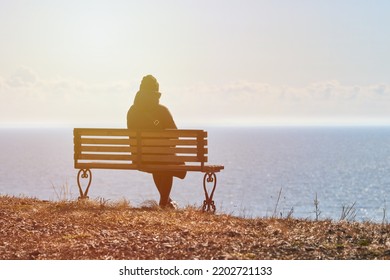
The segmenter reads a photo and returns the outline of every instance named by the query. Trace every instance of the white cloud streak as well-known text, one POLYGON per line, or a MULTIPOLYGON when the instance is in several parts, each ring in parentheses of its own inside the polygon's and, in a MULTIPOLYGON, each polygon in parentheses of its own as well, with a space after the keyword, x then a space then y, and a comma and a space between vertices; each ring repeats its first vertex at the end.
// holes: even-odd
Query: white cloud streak
MULTIPOLYGON (((203 112, 199 115, 209 116, 204 120, 212 118, 217 121, 232 120, 249 120, 254 123, 281 122, 290 122, 291 120, 299 122, 313 122, 327 120, 338 121, 359 122, 363 119, 372 120, 390 120, 390 86, 385 84, 369 85, 344 85, 335 80, 315 83, 304 87, 296 87, 276 86, 264 83, 240 81, 220 86, 209 86, 201 85, 185 89, 177 89, 176 98, 178 107, 182 104, 190 104, 196 113, 203 112)), ((179 114, 189 114, 182 109, 179 114)))
MULTIPOLYGON (((335 80, 315 83, 302 87, 288 87, 250 81, 237 81, 223 85, 195 85, 179 88, 164 88, 161 103, 169 107, 178 123, 225 124, 240 124, 251 123, 255 124, 301 122, 320 122, 324 120, 354 122, 358 123, 362 120, 380 120, 390 123, 390 85, 386 84, 358 85, 344 85, 335 80)), ((41 79, 38 74, 26 67, 20 67, 14 74, 8 77, 0 77, 0 123, 25 122, 47 122, 47 121, 72 124, 87 123, 124 125, 126 113, 138 88, 138 84, 134 86, 127 81, 113 81, 109 83, 91 84, 67 78, 59 78, 51 80, 41 79)))
POLYGON ((72 79, 59 77, 52 80, 42 79, 32 70, 26 67, 21 67, 12 75, 8 77, 0 77, 0 123, 45 123, 47 122, 65 124, 90 123, 97 122, 103 123, 110 122, 115 122, 117 118, 124 118, 125 112, 121 116, 118 110, 125 110, 130 103, 128 93, 129 86, 126 82, 114 81, 109 83, 91 84, 72 79))

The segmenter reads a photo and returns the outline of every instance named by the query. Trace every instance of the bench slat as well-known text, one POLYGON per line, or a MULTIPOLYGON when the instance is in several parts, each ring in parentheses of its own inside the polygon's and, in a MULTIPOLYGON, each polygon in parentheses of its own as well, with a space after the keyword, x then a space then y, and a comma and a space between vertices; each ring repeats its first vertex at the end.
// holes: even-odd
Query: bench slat
MULTIPOLYGON (((195 146, 199 145, 197 140, 187 139, 142 139, 142 145, 145 146, 195 146)), ((207 140, 204 140, 200 141, 201 145, 206 146, 207 146, 207 140)))
POLYGON ((205 165, 204 167, 203 165, 202 172, 219 172, 224 169, 224 166, 220 165, 205 165))
MULTIPOLYGON (((192 154, 197 155, 198 153, 198 149, 194 147, 156 147, 150 146, 152 147, 142 147, 142 152, 145 154, 192 154)), ((203 153, 205 156, 208 152, 208 148, 203 148, 203 153)))
POLYGON ((75 168, 78 169, 114 169, 133 170, 137 170, 137 166, 136 164, 116 163, 105 163, 97 162, 79 163, 79 162, 75 164, 75 168))
POLYGON ((164 131, 142 131, 141 133, 141 137, 148 138, 153 138, 170 137, 174 138, 175 137, 187 137, 196 138, 198 137, 203 138, 207 138, 207 133, 206 131, 198 130, 166 130, 164 131))
POLYGON ((76 158, 80 160, 96 160, 115 161, 129 161, 137 159, 135 158, 137 157, 129 154, 128 155, 108 154, 78 154, 76 158))
MULTIPOLYGON (((195 156, 188 156, 166 155, 142 155, 142 161, 149 162, 158 162, 162 164, 167 163, 171 163, 178 162, 176 163, 187 162, 199 162, 200 160, 195 156)), ((132 155, 104 154, 75 154, 75 159, 82 160, 92 160, 115 161, 130 161, 138 159, 136 155, 132 155)), ((204 157, 203 161, 207 161, 207 157, 204 157)))
POLYGON ((143 165, 139 170, 148 172, 169 171, 188 171, 209 172, 218 172, 225 168, 222 166, 212 165, 208 166, 192 165, 160 165, 156 166, 152 165, 143 165))
POLYGON ((80 147, 79 152, 96 152, 115 153, 128 153, 133 152, 131 153, 136 153, 137 149, 135 147, 125 146, 86 146, 84 145, 80 147))
MULTIPOLYGON (((198 137, 207 138, 207 132, 202 130, 187 130, 183 129, 179 130, 173 129, 168 129, 166 130, 158 131, 154 130, 148 131, 141 131, 141 137, 151 137, 155 138, 162 137, 198 137)), ((137 135, 137 130, 121 129, 116 129, 94 128, 74 128, 74 134, 82 135, 87 136, 125 136, 136 137, 137 135)))
POLYGON ((142 166, 140 170, 139 168, 140 171, 150 172, 169 171, 175 172, 176 171, 196 171, 201 172, 202 170, 201 166, 183 165, 171 165, 161 166, 161 165, 156 167, 156 166, 151 165, 149 166, 142 166))
MULTIPOLYGON (((167 155, 143 155, 142 158, 143 161, 148 162, 154 162, 171 163, 178 162, 176 163, 185 162, 200 162, 200 161, 197 156, 187 156, 167 155)), ((204 161, 207 161, 207 157, 204 157, 204 161)))
MULTIPOLYGON (((126 146, 132 145, 136 146, 136 140, 134 139, 130 140, 125 138, 82 138, 78 140, 80 144, 85 145, 83 144, 100 145, 128 145, 126 146)), ((77 141, 75 138, 75 142, 77 141)))
POLYGON ((75 128, 74 131, 74 135, 93 136, 127 136, 136 137, 136 131, 132 130, 124 129, 114 129, 94 128, 75 128))
MULTIPOLYGON (((137 149, 136 147, 122 146, 88 146, 82 145, 78 151, 81 152, 94 152, 117 153, 125 153, 130 152, 136 155, 137 149)), ((197 148, 177 147, 142 147, 142 153, 157 154, 197 154, 197 148)), ((204 154, 208 154, 208 148, 203 149, 204 154)))

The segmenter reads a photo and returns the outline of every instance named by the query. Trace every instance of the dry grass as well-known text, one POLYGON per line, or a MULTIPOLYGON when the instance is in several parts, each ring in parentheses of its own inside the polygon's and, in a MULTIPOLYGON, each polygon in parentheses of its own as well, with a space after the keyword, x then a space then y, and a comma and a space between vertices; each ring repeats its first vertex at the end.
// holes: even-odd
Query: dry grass
POLYGON ((50 202, 33 199, 0 196, 0 259, 219 259, 390 259, 390 226, 386 224, 362 223, 343 221, 335 222, 328 220, 310 221, 291 218, 287 219, 267 218, 245 219, 223 214, 215 215, 204 213, 190 207, 174 211, 162 210, 153 203, 147 203, 142 208, 132 208, 127 201, 113 202, 104 200, 80 202, 75 201, 50 202))

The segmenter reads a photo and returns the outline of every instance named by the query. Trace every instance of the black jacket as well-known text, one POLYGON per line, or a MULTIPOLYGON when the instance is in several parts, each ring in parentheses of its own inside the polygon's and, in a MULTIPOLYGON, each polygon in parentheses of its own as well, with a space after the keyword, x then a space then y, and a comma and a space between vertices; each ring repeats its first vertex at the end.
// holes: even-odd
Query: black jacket
POLYGON ((152 92, 138 91, 134 100, 134 104, 130 108, 127 115, 127 127, 130 129, 177 129, 176 125, 171 114, 168 109, 164 106, 159 104, 159 99, 161 95, 159 92, 152 92))
MULTIPOLYGON (((158 130, 167 129, 178 129, 174 121, 172 116, 169 111, 165 106, 159 104, 159 99, 161 95, 159 92, 138 91, 133 104, 128 111, 127 116, 127 125, 128 129, 154 129, 158 130)), ((182 179, 186 176, 186 171, 181 171, 177 172, 163 172, 182 179)))

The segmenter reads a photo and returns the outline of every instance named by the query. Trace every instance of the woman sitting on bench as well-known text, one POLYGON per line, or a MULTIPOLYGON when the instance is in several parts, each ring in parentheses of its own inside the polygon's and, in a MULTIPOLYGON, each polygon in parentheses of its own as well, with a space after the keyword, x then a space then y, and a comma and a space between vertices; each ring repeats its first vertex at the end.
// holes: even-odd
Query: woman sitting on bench
MULTIPOLYGON (((140 88, 135 97, 133 105, 130 108, 127 115, 127 129, 154 129, 158 130, 167 129, 177 129, 177 128, 172 116, 167 108, 159 103, 161 95, 159 91, 159 84, 155 78, 151 74, 143 77, 140 88)), ((159 203, 160 207, 173 208, 173 209, 177 208, 176 204, 170 197, 173 181, 173 177, 177 177, 183 180, 186 175, 185 171, 172 172, 160 171, 153 173, 153 179, 160 195, 160 199, 159 203)))

